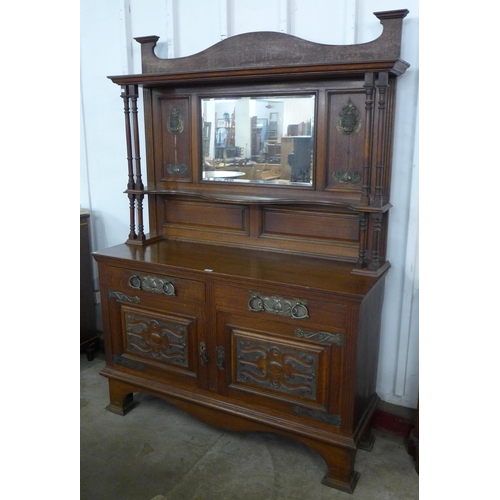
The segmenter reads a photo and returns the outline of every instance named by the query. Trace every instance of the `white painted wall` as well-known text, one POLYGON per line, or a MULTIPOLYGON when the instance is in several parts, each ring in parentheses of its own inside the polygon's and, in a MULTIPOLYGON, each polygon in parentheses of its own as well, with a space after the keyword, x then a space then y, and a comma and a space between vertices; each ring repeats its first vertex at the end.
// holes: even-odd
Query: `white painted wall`
MULTIPOLYGON (((119 87, 107 79, 108 75, 140 73, 140 47, 132 38, 147 35, 160 35, 156 53, 160 57, 181 57, 198 52, 229 36, 245 32, 266 30, 286 32, 314 42, 332 44, 361 43, 375 39, 383 30, 373 12, 405 8, 411 11, 404 21, 401 57, 412 65, 399 80, 398 87, 391 200, 394 206, 390 213, 390 228, 388 238, 388 257, 392 265, 387 277, 383 314, 377 389, 382 401, 415 408, 418 396, 418 109, 418 29, 419 23, 418 0, 268 0, 262 2, 244 0, 81 0, 81 90, 81 206, 92 210, 92 248, 96 250, 124 242, 128 234, 128 199, 123 193, 127 183, 123 111, 119 87)), ((145 162, 144 147, 141 156, 145 162)))

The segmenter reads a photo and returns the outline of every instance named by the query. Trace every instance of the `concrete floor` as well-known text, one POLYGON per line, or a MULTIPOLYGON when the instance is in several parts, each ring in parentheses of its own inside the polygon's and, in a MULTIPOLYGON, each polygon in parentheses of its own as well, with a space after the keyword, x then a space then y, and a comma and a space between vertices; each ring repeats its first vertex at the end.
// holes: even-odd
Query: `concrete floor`
POLYGON ((81 500, 322 500, 331 499, 358 500, 416 500, 419 496, 418 489, 419 477, 415 470, 413 458, 408 455, 402 438, 374 430, 376 441, 372 452, 357 451, 356 469, 361 475, 354 494, 350 495, 322 485, 321 481, 326 471, 323 459, 316 453, 301 443, 276 434, 227 432, 207 426, 165 401, 142 394, 135 395, 135 400, 141 404, 124 417, 105 411, 108 400, 107 379, 98 374, 105 364, 101 353, 91 363, 81 354, 81 500))

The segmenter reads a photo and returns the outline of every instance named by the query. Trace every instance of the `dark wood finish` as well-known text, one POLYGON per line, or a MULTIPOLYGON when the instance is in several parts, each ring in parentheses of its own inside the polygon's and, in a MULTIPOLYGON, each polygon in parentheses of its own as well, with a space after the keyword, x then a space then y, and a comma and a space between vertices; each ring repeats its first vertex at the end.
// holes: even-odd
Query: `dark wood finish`
POLYGON ((125 90, 125 105, 131 232, 126 243, 94 254, 99 266, 107 367, 101 372, 110 382, 110 411, 124 415, 134 407, 133 392, 142 391, 167 399, 200 419, 223 428, 248 431, 275 431, 302 441, 324 457, 328 470, 323 483, 352 493, 360 475, 353 469, 357 447, 371 447, 370 423, 379 400, 375 390, 385 274, 391 265, 386 259, 386 245, 396 79, 409 65, 398 58, 402 23, 407 10, 376 13, 385 30, 374 42, 351 46, 325 46, 278 33, 253 33, 232 37, 192 57, 168 60, 157 59, 153 51, 158 37, 141 37, 143 74, 109 77, 125 90), (228 183, 202 180, 203 125, 200 110, 201 97, 292 94, 314 94, 317 103, 313 146, 314 162, 311 187, 228 183), (143 90, 148 186, 142 186, 138 149, 135 104, 138 84, 143 90), (142 200, 149 198, 150 235, 141 234, 142 200))
POLYGON ((90 233, 89 229, 90 215, 89 211, 81 210, 80 215, 80 350, 86 352, 88 360, 92 361, 94 357, 94 353, 98 345, 98 337, 96 323, 96 315, 94 301, 94 293, 92 267, 92 262, 90 246, 90 233))

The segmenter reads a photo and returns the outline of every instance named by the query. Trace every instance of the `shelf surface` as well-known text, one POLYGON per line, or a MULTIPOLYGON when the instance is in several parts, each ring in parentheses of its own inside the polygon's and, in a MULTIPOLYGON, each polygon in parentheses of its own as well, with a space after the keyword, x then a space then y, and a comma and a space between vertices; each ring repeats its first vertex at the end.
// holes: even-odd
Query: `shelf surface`
POLYGON ((168 266, 171 273, 178 269, 230 279, 257 280, 271 284, 307 287, 314 291, 335 293, 353 298, 363 298, 382 277, 352 275, 353 263, 336 261, 326 258, 295 255, 278 252, 255 250, 225 246, 163 239, 144 246, 122 244, 93 253, 97 261, 115 265, 132 266, 140 267, 142 265, 168 266))

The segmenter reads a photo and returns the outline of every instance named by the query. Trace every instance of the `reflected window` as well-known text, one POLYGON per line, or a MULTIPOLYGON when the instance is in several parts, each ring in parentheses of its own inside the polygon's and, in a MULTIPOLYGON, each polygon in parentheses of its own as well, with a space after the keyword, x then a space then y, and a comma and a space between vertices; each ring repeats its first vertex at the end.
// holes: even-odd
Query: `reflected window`
POLYGON ((203 153, 203 180, 228 182, 312 186, 313 168, 315 99, 314 95, 223 98, 205 98, 201 100, 203 127, 202 147, 203 153))

